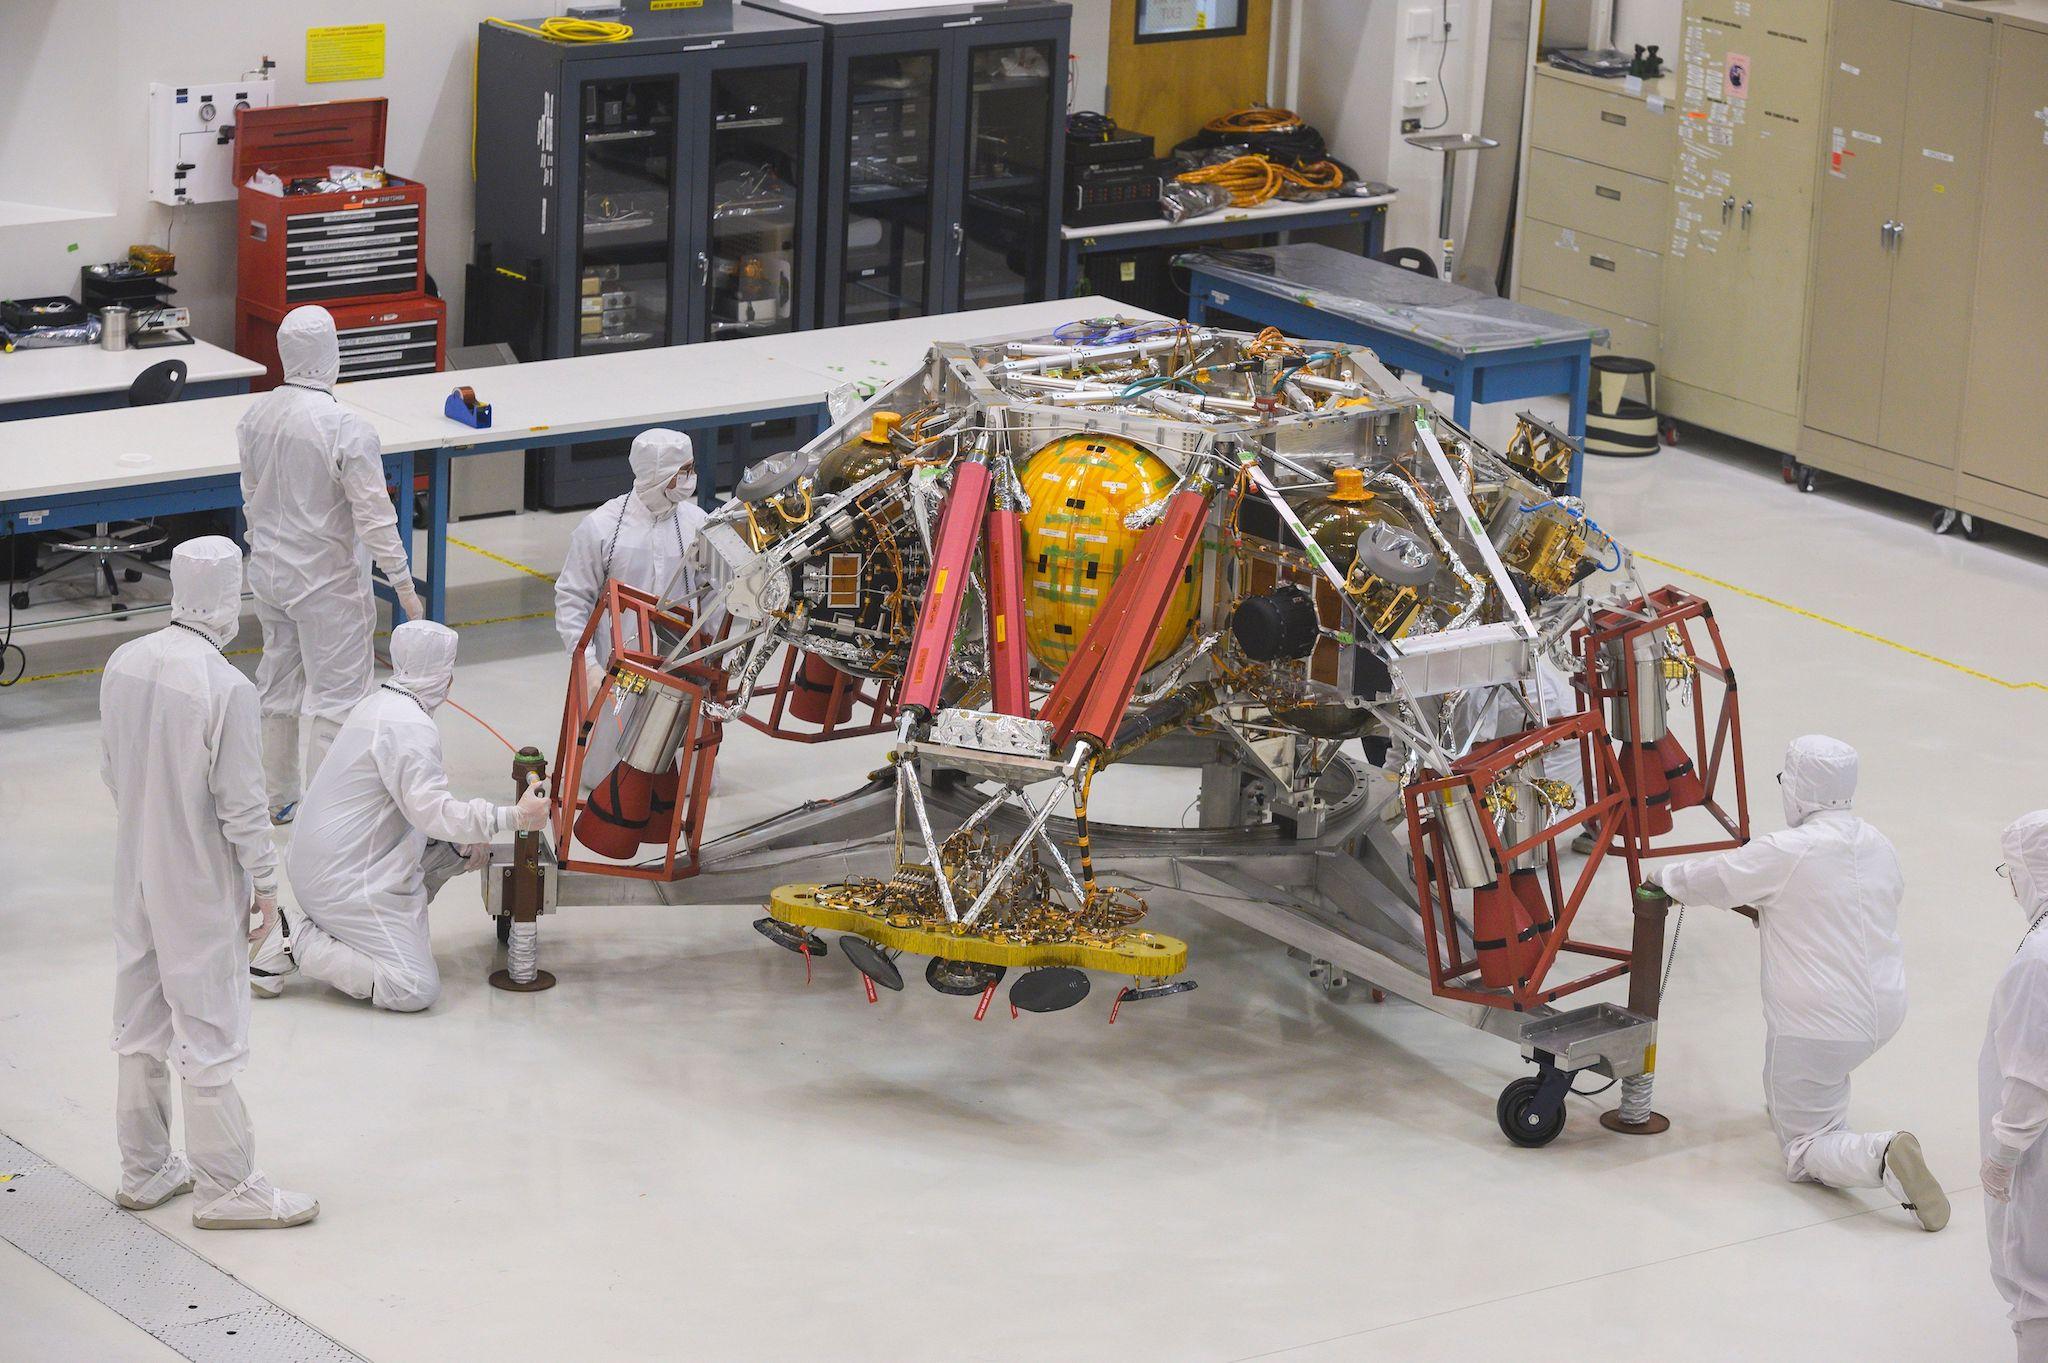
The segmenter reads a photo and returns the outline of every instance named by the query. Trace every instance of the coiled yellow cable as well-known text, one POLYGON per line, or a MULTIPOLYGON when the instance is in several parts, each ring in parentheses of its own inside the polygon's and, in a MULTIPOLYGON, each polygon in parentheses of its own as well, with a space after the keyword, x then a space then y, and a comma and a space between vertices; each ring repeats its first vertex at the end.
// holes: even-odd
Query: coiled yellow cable
POLYGON ((554 41, 572 43, 618 42, 630 38, 634 31, 631 25, 621 22, 564 16, 556 16, 544 20, 536 27, 495 17, 488 18, 487 22, 554 41))

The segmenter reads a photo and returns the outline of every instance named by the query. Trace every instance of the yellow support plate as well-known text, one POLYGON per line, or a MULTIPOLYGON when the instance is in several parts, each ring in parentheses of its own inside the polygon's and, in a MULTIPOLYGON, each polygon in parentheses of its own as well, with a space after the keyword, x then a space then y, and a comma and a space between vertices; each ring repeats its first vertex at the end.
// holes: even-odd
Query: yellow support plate
POLYGON ((1064 942, 1023 944, 984 935, 975 929, 952 926, 897 926, 880 914, 861 909, 833 907, 819 901, 818 892, 825 887, 811 882, 778 886, 772 893, 768 912, 779 921, 798 927, 849 932, 891 949, 954 960, 1009 967, 1064 966, 1139 977, 1167 977, 1180 973, 1186 967, 1187 944, 1178 938, 1147 932, 1092 933, 1064 942))

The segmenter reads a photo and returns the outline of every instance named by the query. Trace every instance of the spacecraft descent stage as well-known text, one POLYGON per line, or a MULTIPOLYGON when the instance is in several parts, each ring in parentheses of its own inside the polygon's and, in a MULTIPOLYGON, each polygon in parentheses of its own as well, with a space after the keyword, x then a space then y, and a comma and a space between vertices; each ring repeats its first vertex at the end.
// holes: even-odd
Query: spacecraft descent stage
POLYGON ((1600 868, 1618 859, 1633 886, 1642 858, 1736 844, 1748 835, 1735 682, 1708 604, 1675 588, 1644 589, 1629 554, 1565 494, 1571 440, 1526 414, 1504 453, 1485 448, 1359 347, 1109 318, 1026 339, 933 347, 921 368, 796 452, 755 465, 701 535, 690 594, 609 585, 574 660, 553 773, 553 825, 498 852, 485 897, 510 942, 502 986, 540 988, 534 921, 559 903, 762 901, 761 935, 810 959, 836 945, 868 988, 903 988, 902 958, 925 957, 928 984, 988 1006, 1007 973, 1012 1008, 1046 1013, 1081 1001, 1094 974, 1119 978, 1113 1009, 1194 989, 1186 943, 1147 928, 1144 894, 1183 895, 1294 948, 1328 989, 1355 980, 1520 1044, 1538 1071, 1504 1090, 1497 1115, 1510 1139, 1537 1146, 1556 1136, 1574 1073, 1589 1068, 1623 1082, 1611 1129, 1662 1130, 1650 1106, 1664 900, 1639 892, 1630 942, 1609 945, 1577 935, 1574 921, 1600 868), (864 786, 708 842, 702 834, 723 727, 736 721, 800 742, 890 731, 888 761, 864 786), (1091 819, 1090 784, 1118 763, 1198 771, 1197 827, 1091 819), (1559 1001, 1627 975, 1628 1007, 1559 1001), (1691 807, 1716 840, 1677 846, 1673 811, 1691 807), (586 656, 609 664, 594 692, 584 686, 586 656), (793 866, 829 883, 785 883, 793 866))

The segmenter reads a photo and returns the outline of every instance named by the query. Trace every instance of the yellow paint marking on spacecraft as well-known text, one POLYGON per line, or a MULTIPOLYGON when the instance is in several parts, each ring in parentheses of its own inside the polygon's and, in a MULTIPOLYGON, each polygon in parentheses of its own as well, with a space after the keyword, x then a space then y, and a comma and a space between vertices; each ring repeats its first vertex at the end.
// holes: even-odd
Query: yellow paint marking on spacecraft
POLYGON ((1847 633, 1865 640, 2009 690, 2031 690, 2048 692, 2048 683, 2034 680, 2013 681, 1911 646, 1819 613, 1637 550, 1635 557, 1735 594, 1847 633))
POLYGON ((950 924, 899 926, 880 913, 825 905, 817 899, 817 884, 789 884, 774 889, 768 908, 774 918, 794 926, 851 933, 891 949, 955 960, 1009 967, 1068 966, 1107 973, 1145 977, 1167 977, 1181 972, 1186 966, 1188 945, 1180 939, 1139 930, 1102 933, 1064 942, 1020 943, 950 924))

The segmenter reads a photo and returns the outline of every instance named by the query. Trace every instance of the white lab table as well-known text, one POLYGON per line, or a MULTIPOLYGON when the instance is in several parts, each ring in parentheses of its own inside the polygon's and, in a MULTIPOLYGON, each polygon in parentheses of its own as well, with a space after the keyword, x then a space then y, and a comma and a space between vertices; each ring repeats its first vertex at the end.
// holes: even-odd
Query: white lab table
POLYGON ((764 337, 748 342, 783 364, 809 371, 837 384, 854 383, 864 398, 921 364, 929 346, 936 342, 970 342, 1033 331, 1049 331, 1064 324, 1088 317, 1120 315, 1140 320, 1156 320, 1159 315, 1095 295, 930 317, 903 319, 834 329, 764 337))
POLYGON ((0 354, 0 421, 35 418, 100 409, 125 407, 128 388, 143 371, 166 359, 182 360, 187 368, 184 398, 190 400, 246 393, 251 380, 265 373, 262 365, 202 340, 189 344, 107 351, 96 345, 17 350, 0 354))
MULTIPOLYGON (((805 333, 530 363, 468 373, 419 375, 341 385, 336 398, 373 425, 383 443, 387 474, 397 491, 400 524, 412 523, 415 472, 426 475, 427 539, 424 563, 414 565, 431 617, 444 615, 449 461, 462 455, 631 435, 654 425, 699 432, 793 416, 804 430, 817 429, 831 388, 857 377, 873 384, 915 368, 930 343, 1050 330, 1063 323, 1108 314, 1141 315, 1101 297, 1088 297, 805 333), (445 399, 464 380, 493 408, 493 426, 481 430, 444 415, 445 399)), ((241 505, 234 426, 255 398, 243 395, 0 423, 0 535, 241 505)))

